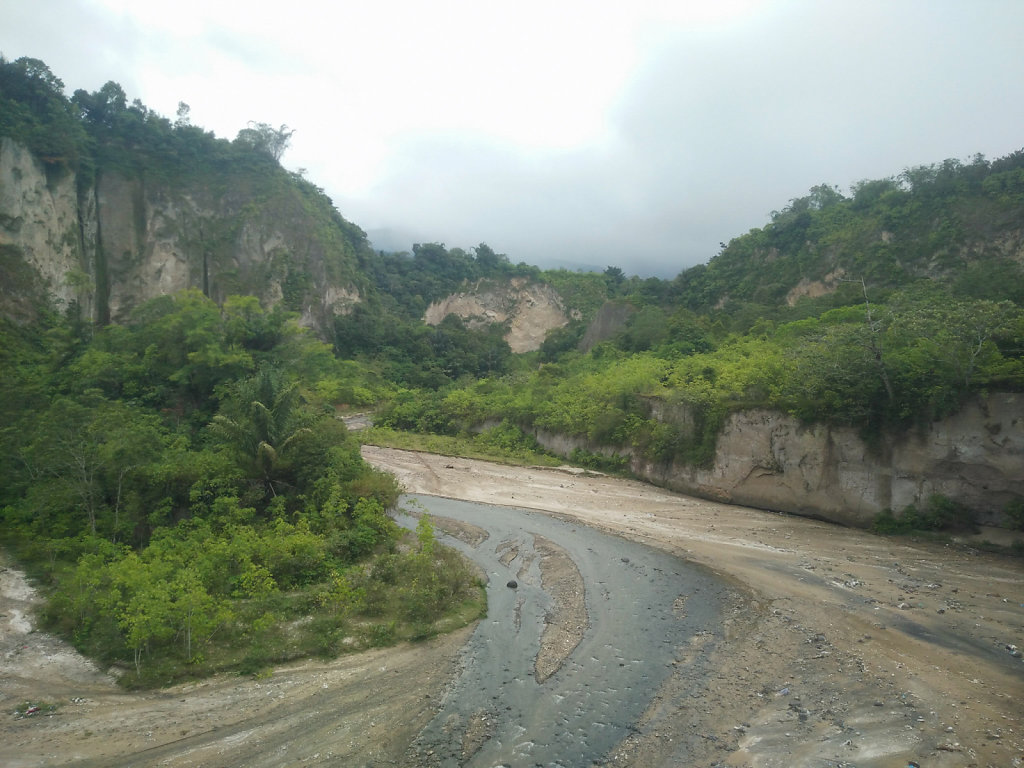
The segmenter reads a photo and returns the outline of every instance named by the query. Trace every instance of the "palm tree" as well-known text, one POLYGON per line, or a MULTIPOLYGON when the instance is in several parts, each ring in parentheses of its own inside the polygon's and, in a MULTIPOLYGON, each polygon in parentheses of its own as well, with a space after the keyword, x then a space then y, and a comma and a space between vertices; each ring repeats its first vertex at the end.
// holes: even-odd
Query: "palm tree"
POLYGON ((223 405, 220 413, 214 417, 211 428, 233 451, 239 467, 248 478, 261 482, 272 495, 276 495, 275 483, 283 483, 287 472, 287 455, 290 448, 311 433, 312 416, 306 410, 296 381, 289 382, 281 370, 271 366, 263 366, 252 376, 238 382, 231 397, 223 405))

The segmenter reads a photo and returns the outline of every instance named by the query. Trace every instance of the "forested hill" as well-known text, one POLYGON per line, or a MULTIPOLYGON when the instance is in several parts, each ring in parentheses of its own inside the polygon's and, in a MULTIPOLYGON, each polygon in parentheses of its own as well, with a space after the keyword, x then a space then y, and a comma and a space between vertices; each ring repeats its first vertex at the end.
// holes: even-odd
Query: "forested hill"
MULTIPOLYGON (((735 237, 705 264, 681 271, 674 280, 630 276, 613 264, 600 274, 547 270, 513 261, 482 243, 468 250, 436 243, 412 244, 409 253, 374 253, 359 226, 347 221, 315 185, 279 165, 291 131, 253 122, 229 142, 192 125, 185 104, 173 122, 129 98, 116 82, 68 97, 60 80, 40 60, 0 61, 0 168, 4 184, 0 214, 0 310, 20 323, 34 317, 77 337, 68 358, 111 342, 118 323, 134 333, 181 307, 198 312, 199 296, 219 313, 224 350, 179 320, 181 355, 196 371, 224 365, 218 374, 188 374, 166 388, 175 408, 215 410, 216 388, 197 379, 253 372, 241 340, 267 350, 292 319, 315 331, 346 364, 307 383, 322 398, 342 405, 377 406, 382 424, 452 434, 504 420, 509 435, 528 442, 543 429, 563 435, 615 464, 708 466, 730 414, 761 407, 814 424, 854 429, 876 445, 954 414, 979 395, 1024 388, 1022 369, 1024 278, 1024 150, 999 159, 948 160, 857 183, 848 195, 825 183, 785 205, 763 227, 735 237), (507 315, 485 305, 511 283, 543 285, 527 295, 557 304, 548 335, 535 353, 512 354, 507 315), (455 292, 473 293, 482 309, 477 317, 448 316, 427 326, 425 311, 455 292)), ((90 359, 89 375, 110 397, 127 395, 123 358, 90 359)))
MULTIPOLYGON (((883 294, 921 279, 946 283, 957 294, 1022 301, 1021 267, 1024 262, 1024 150, 990 162, 977 155, 969 164, 950 159, 934 165, 912 168, 890 178, 859 182, 848 197, 832 186, 820 185, 772 215, 769 224, 732 240, 706 265, 687 270, 676 281, 689 307, 704 310, 743 301, 767 306, 792 305, 802 297, 842 290, 842 282, 863 283, 883 294)), ((861 292, 855 285, 846 289, 847 295, 861 292)))
POLYGON ((174 121, 153 112, 111 80, 94 94, 79 89, 69 98, 60 79, 41 61, 23 58, 13 62, 0 59, 0 176, 4 180, 0 217, 0 258, 5 276, 0 298, 0 314, 19 319, 38 317, 40 308, 48 304, 97 324, 124 322, 138 305, 155 297, 194 287, 221 304, 231 294, 248 294, 301 316, 304 324, 328 333, 333 316, 357 301, 367 286, 359 261, 370 251, 364 232, 341 216, 321 189, 278 164, 293 132, 254 121, 230 141, 191 124, 188 107, 183 102, 174 121))

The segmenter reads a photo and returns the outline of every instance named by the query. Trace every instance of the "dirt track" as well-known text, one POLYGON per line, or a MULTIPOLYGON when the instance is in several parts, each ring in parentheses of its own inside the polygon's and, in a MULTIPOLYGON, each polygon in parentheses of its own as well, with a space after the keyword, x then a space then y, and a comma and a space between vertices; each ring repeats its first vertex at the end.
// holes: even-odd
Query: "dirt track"
MULTIPOLYGON (((367 447, 366 459, 396 473, 409 491, 545 510, 582 521, 681 555, 709 567, 735 586, 739 601, 723 627, 715 627, 717 676, 698 691, 673 678, 663 687, 632 734, 608 759, 612 766, 676 765, 672 756, 680 739, 694 745, 692 766, 897 766, 916 760, 923 768, 1024 766, 1024 664, 1007 646, 1024 647, 1024 568, 1020 561, 927 543, 889 540, 825 524, 682 497, 642 484, 553 470, 534 470, 367 447)), ((401 765, 407 745, 431 715, 453 672, 467 630, 429 643, 279 669, 268 679, 223 678, 148 694, 126 694, 51 637, 31 632, 28 617, 33 596, 15 571, 5 571, 0 622, 0 764, 7 766, 88 765, 241 766, 313 765, 370 766, 401 765), (26 699, 58 704, 55 714, 19 719, 12 714, 26 699)), ((686 652, 703 653, 701 637, 686 652)))

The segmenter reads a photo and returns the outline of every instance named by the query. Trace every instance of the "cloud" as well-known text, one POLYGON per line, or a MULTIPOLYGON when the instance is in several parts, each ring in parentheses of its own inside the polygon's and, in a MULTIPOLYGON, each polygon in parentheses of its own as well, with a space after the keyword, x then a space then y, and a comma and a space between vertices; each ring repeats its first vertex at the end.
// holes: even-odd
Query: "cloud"
POLYGON ((897 175, 903 168, 982 153, 994 158, 1021 148, 1024 102, 1017 97, 1024 70, 1018 37, 1024 25, 1024 4, 1013 0, 836 0, 734 0, 730 2, 653 0, 597 5, 579 0, 481 3, 475 0, 300 2, 286 8, 259 2, 184 0, 173 8, 130 0, 43 0, 0 5, 4 55, 41 57, 73 89, 95 90, 110 79, 157 111, 172 117, 180 100, 191 105, 193 122, 230 139, 252 119, 296 130, 284 162, 326 190, 345 216, 370 232, 379 247, 401 249, 429 240, 467 248, 484 241, 518 262, 602 269, 614 263, 630 273, 670 276, 717 253, 719 244, 767 222, 770 212, 822 182, 846 188, 857 180, 897 175))
POLYGON ((767 222, 770 213, 821 182, 847 189, 858 180, 896 175, 904 168, 982 152, 995 156, 1018 149, 1023 115, 1019 100, 1009 98, 1024 72, 1012 32, 993 21, 1004 14, 1023 19, 1009 4, 990 3, 963 9, 957 4, 921 4, 864 3, 850 4, 791 3, 771 6, 736 24, 688 27, 664 36, 633 75, 610 110, 603 139, 570 151, 539 153, 449 137, 411 142, 390 159, 386 178, 352 206, 376 226, 394 228, 401 222, 419 237, 463 245, 485 240, 519 260, 598 267, 615 263, 640 273, 669 275, 714 256, 720 243, 767 222))

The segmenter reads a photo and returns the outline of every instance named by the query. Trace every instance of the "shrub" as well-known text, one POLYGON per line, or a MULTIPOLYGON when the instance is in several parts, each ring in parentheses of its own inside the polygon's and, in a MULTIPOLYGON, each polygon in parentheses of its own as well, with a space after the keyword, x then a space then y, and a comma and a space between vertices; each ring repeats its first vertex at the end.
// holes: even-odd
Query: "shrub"
POLYGON ((1015 499, 1005 506, 1004 513, 1006 522, 1008 527, 1012 530, 1024 530, 1024 499, 1015 499))
POLYGON ((932 531, 971 530, 976 528, 976 511, 959 502, 942 495, 937 494, 931 496, 923 510, 919 510, 914 504, 908 505, 896 516, 891 509, 884 510, 877 515, 872 524, 872 531, 882 534, 904 534, 914 531, 932 531))

